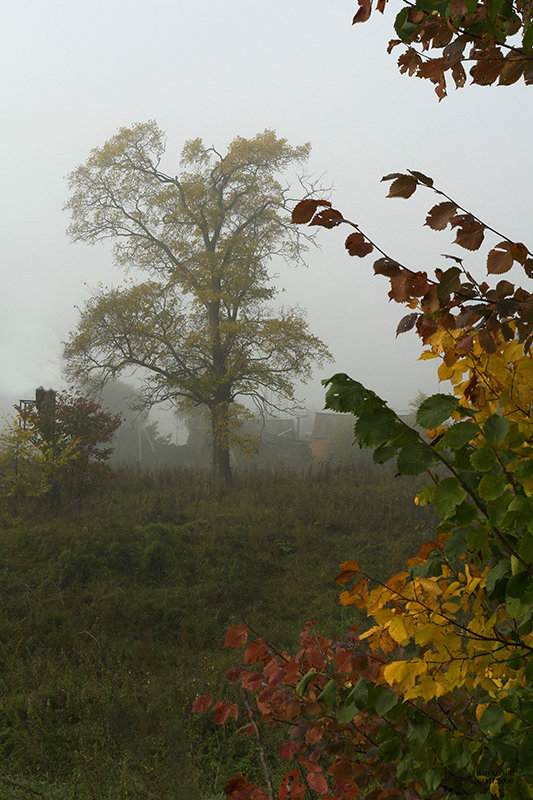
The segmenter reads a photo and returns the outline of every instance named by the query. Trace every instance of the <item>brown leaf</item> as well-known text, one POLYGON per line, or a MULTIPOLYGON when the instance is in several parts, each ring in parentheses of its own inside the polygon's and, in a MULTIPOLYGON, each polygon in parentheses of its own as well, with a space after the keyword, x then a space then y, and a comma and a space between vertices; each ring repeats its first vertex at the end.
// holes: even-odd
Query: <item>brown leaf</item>
POLYGON ((401 333, 411 330, 414 326, 419 316, 417 312, 406 315, 399 323, 396 330, 396 337, 401 333))
POLYGON ((384 13, 384 11, 386 6, 387 0, 378 0, 376 7, 377 9, 380 13, 384 13))
POLYGON ((422 63, 422 59, 418 52, 412 48, 408 48, 405 52, 400 55, 398 59, 398 64, 401 74, 406 73, 410 76, 415 74, 422 63))
POLYGON ((312 199, 304 199, 297 204, 293 210, 292 215, 291 222, 297 224, 307 223, 311 220, 316 211, 319 206, 331 207, 331 203, 327 201, 316 200, 312 199))
POLYGON ((492 333, 487 330, 482 330, 479 335, 479 341, 481 346, 483 350, 489 354, 496 352, 497 346, 496 342, 492 333))
POLYGON ((408 270, 401 270, 399 274, 390 278, 391 288, 388 294, 389 298, 399 303, 403 303, 409 301, 411 298, 408 288, 408 280, 410 276, 408 270))
POLYGON ((443 48, 443 55, 448 63, 458 63, 463 56, 463 52, 467 42, 467 38, 459 36, 460 37, 455 38, 443 48))
POLYGON ((474 339, 473 335, 469 335, 462 338, 456 343, 455 348, 456 350, 467 351, 471 349, 473 343, 473 339, 474 339))
POLYGON ((429 288, 429 284, 427 280, 427 273, 424 271, 419 271, 410 275, 409 286, 412 297, 420 297, 425 295, 429 288))
POLYGON ((401 266, 395 261, 387 257, 383 257, 376 260, 373 265, 374 273, 384 275, 391 278, 400 274, 401 272, 401 266))
POLYGON ((227 632, 224 647, 239 647, 245 644, 247 640, 247 636, 249 628, 247 625, 238 624, 230 627, 227 632))
POLYGON ((451 15, 453 18, 462 17, 467 14, 467 8, 464 0, 451 0, 450 5, 451 15))
POLYGON ((426 293, 422 298, 421 303, 421 307, 423 312, 428 314, 432 314, 440 308, 440 302, 438 298, 437 292, 437 288, 435 285, 431 285, 429 289, 426 293))
POLYGON ((444 230, 447 226, 451 219, 456 214, 457 208, 457 204, 447 201, 435 205, 429 212, 424 223, 434 230, 444 230))
POLYGON ((349 255, 353 256, 364 257, 374 250, 371 242, 366 241, 363 234, 355 232, 348 236, 345 242, 345 246, 348 251, 349 255))
POLYGON ((433 334, 437 330, 438 326, 435 320, 430 317, 424 317, 420 316, 418 320, 416 325, 418 333, 422 339, 425 344, 427 341, 433 334))
POLYGON ((255 638, 247 647, 244 652, 243 660, 245 664, 254 663, 258 661, 264 654, 266 650, 266 646, 264 640, 260 638, 255 638))
POLYGON ((463 328, 474 325, 481 317, 479 313, 478 313, 470 307, 467 307, 462 309, 456 319, 456 324, 458 328, 463 328))
POLYGON ((527 247, 522 243, 512 243, 511 250, 514 260, 523 265, 524 265, 527 259, 529 252, 527 247))
POLYGON ((462 227, 469 224, 473 223, 475 221, 475 217, 469 213, 465 213, 461 214, 457 214, 450 219, 450 223, 451 227, 462 227))
POLYGON ((485 226, 478 222, 476 220, 470 224, 461 227, 457 232, 454 242, 464 248, 473 251, 479 249, 483 241, 485 226))
POLYGON ((338 646, 336 649, 336 656, 335 660, 336 666, 337 671, 341 673, 349 673, 351 670, 351 665, 352 649, 348 647, 344 646, 338 646))
POLYGON ((502 280, 498 282, 495 288, 498 297, 503 298, 509 296, 513 294, 515 290, 515 285, 507 280, 502 280))
POLYGON ((409 173, 416 178, 418 182, 423 184, 428 187, 433 187, 434 183, 433 179, 420 172, 416 170, 408 170, 409 173))
POLYGON ((192 709, 193 711, 201 713, 205 712, 209 707, 214 699, 212 695, 206 695, 197 697, 193 704, 192 709))
POLYGON ((477 384, 478 378, 475 372, 470 379, 464 391, 464 395, 466 399, 469 399, 477 384))
POLYGON ((452 65, 451 70, 453 79, 457 88, 462 88, 466 81, 466 73, 462 64, 459 60, 452 65))
POLYGON ((368 20, 371 14, 372 6, 372 0, 358 0, 359 5, 360 7, 354 17, 353 16, 352 25, 360 22, 364 22, 368 20))
POLYGON ((504 62, 502 56, 500 59, 496 60, 489 58, 480 61, 469 71, 472 78, 472 82, 479 85, 491 85, 497 80, 502 70, 504 62))
POLYGON ((329 229, 338 226, 343 220, 343 215, 338 210, 331 208, 327 208, 315 214, 315 215, 309 224, 311 226, 321 226, 329 229))
POLYGON ((510 270, 513 264, 512 245, 510 242, 502 241, 491 250, 489 252, 487 258, 487 272, 491 274, 501 274, 510 270))
POLYGON ((426 15, 426 12, 420 9, 416 8, 412 6, 408 8, 408 13, 407 17, 408 21, 418 26, 424 19, 426 15))
POLYGON ((225 703, 222 701, 216 701, 214 708, 214 720, 216 724, 221 725, 225 724, 225 723, 230 716, 236 720, 238 717, 238 708, 236 704, 225 703))
POLYGON ((527 59, 518 59, 514 57, 508 58, 505 61, 504 65, 501 71, 498 83, 505 86, 513 84, 518 81, 523 74, 526 68, 530 65, 531 61, 527 59))
POLYGON ((389 189, 388 197, 392 198, 399 197, 407 199, 416 191, 417 185, 416 179, 409 175, 401 175, 394 180, 389 189))
POLYGON ((393 39, 389 41, 387 48, 387 53, 390 54, 394 48, 398 45, 402 44, 402 41, 398 39, 393 39))

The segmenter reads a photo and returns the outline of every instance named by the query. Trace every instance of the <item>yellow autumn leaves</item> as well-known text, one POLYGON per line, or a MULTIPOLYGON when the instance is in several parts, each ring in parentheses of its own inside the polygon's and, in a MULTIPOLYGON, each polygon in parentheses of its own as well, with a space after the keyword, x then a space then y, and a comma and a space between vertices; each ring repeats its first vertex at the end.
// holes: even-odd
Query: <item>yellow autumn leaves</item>
MULTIPOLYGON (((352 588, 341 595, 342 605, 355 605, 364 609, 376 624, 360 636, 374 650, 389 655, 401 648, 417 647, 417 657, 395 659, 382 668, 382 679, 406 700, 420 698, 426 701, 439 698, 460 688, 471 691, 479 687, 495 698, 514 685, 521 685, 523 681, 523 667, 511 668, 509 662, 516 649, 516 643, 500 631, 506 619, 505 607, 491 608, 485 592, 485 582, 489 569, 479 570, 475 565, 465 563, 460 573, 455 574, 444 564, 436 577, 412 577, 406 572, 398 573, 386 583, 368 591, 368 577, 362 576, 352 588)), ((522 645, 533 645, 532 634, 522 637, 522 645)), ((352 561, 341 566, 346 569, 352 561)))

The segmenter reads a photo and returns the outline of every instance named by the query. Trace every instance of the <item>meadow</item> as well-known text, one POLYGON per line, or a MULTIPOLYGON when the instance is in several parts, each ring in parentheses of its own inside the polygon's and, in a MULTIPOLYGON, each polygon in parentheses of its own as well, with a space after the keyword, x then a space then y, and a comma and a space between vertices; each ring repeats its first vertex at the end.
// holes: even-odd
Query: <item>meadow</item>
MULTIPOLYGON (((326 466, 303 474, 282 471, 237 473, 234 484, 222 497, 212 494, 206 473, 198 470, 167 468, 158 472, 121 471, 100 494, 51 508, 40 498, 13 505, 6 499, 0 509, 0 626, 2 691, 0 701, 0 796, 6 800, 34 797, 50 800, 156 800, 219 800, 224 782, 234 774, 260 775, 261 767, 253 741, 229 725, 215 727, 211 714, 195 715, 190 708, 198 693, 232 697, 233 688, 222 676, 237 661, 235 651, 222 648, 228 626, 243 620, 278 649, 294 649, 304 621, 317 620, 320 633, 340 637, 361 613, 340 606, 334 577, 342 560, 357 558, 369 573, 380 579, 393 573, 431 537, 435 521, 430 508, 418 508, 413 501, 417 482, 383 468, 326 466)), ((275 764, 276 730, 264 744, 275 764)))

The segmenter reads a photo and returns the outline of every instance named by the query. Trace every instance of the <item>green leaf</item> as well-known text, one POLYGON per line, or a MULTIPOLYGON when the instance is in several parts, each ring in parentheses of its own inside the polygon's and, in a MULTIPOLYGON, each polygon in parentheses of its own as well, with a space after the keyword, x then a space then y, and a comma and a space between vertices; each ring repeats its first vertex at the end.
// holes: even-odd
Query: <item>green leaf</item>
POLYGON ((461 556, 468 551, 468 546, 466 540, 465 529, 458 529, 453 531, 445 542, 444 549, 445 556, 449 559, 461 556))
POLYGON ((459 482, 457 478, 453 477, 443 479, 437 486, 433 498, 433 504, 437 512, 442 519, 448 518, 452 515, 455 509, 466 497, 466 492, 459 482))
POLYGON ((479 427, 473 422, 468 420, 457 423, 448 429, 442 439, 442 444, 453 449, 460 449, 475 437, 479 432, 479 427))
POLYGON ((407 755, 397 763, 396 774, 397 780, 401 783, 413 781, 414 775, 415 763, 413 758, 411 755, 407 755))
POLYGON ((530 51, 533 47, 533 23, 530 23, 525 32, 523 37, 522 48, 526 51, 530 51))
POLYGON ((407 737, 410 742, 421 744, 425 742, 431 730, 431 723, 428 717, 422 714, 421 714, 412 719, 411 719, 408 725, 407 737))
POLYGON ((487 576, 485 586, 487 592, 490 596, 499 582, 511 572, 509 557, 504 557, 490 570, 487 576))
POLYGON ((362 384, 349 378, 349 376, 343 373, 337 373, 329 379, 323 380, 322 384, 330 387, 326 393, 325 400, 325 408, 344 413, 350 413, 357 414, 360 407, 369 393, 362 384))
POLYGON ((486 500, 494 500, 500 497, 505 490, 507 482, 505 476, 500 473, 489 473, 482 478, 479 484, 478 491, 481 497, 486 500))
POLYGON ((481 472, 488 472, 497 462, 496 456, 492 448, 485 446, 475 450, 471 455, 470 458, 471 465, 477 470, 481 472))
POLYGON ((507 584, 506 590, 506 594, 508 597, 520 599, 527 603, 533 601, 533 579, 528 572, 522 571, 512 576, 507 584))
POLYGON ((521 542, 518 550, 519 554, 527 563, 532 564, 533 562, 533 534, 527 533, 524 537, 521 542))
POLYGON ((522 460, 518 465, 515 472, 516 476, 521 480, 533 479, 533 462, 532 458, 527 460, 522 460))
POLYGON ((349 701, 347 699, 341 703, 337 708, 336 717, 338 724, 345 724, 350 723, 357 711, 358 707, 353 700, 349 701))
MULTIPOLYGON (((521 636, 527 635, 532 632, 533 626, 533 606, 531 606, 524 615, 517 626, 517 633, 521 636)), ((530 659, 527 664, 532 666, 531 667, 533 670, 533 659, 530 659)))
POLYGON ((526 682, 527 686, 533 687, 533 659, 530 658, 527 663, 525 668, 524 675, 526 682))
POLYGON ((373 454, 373 462, 379 464, 384 464, 396 455, 397 449, 395 446, 387 444, 383 444, 376 448, 373 454))
POLYGON ((417 475, 427 470, 434 463, 435 457, 433 452, 430 446, 421 442, 412 443, 407 445, 401 449, 397 459, 397 468, 400 473, 408 475, 417 475))
POLYGON ((381 761, 385 763, 390 763, 398 760, 402 753, 402 748, 400 740, 396 737, 387 740, 378 746, 378 756, 381 761))
POLYGON ((403 42, 408 43, 410 35, 417 30, 417 25, 416 25, 408 21, 408 13, 409 9, 406 7, 401 10, 396 16, 394 24, 394 28, 398 36, 403 42))
POLYGON ((369 696, 369 690, 373 688, 373 684, 365 678, 361 676, 353 689, 352 689, 345 702, 354 704, 360 710, 366 709, 369 696))
POLYGON ((303 677, 299 682, 296 687, 296 693, 298 697, 302 697, 312 677, 316 674, 316 668, 311 668, 303 677))
POLYGON ((401 701, 397 694, 390 690, 380 686, 376 687, 375 694, 373 697, 374 707, 377 714, 381 717, 385 717, 385 715, 401 701))
POLYGON ((505 722, 505 716, 503 711, 499 706, 493 705, 489 705, 483 712, 480 718, 480 727, 483 732, 488 734, 495 735, 499 734, 505 722))
POLYGON ((483 430, 485 437, 490 443, 494 444, 503 440, 507 433, 509 425, 509 421, 505 418, 497 414, 492 414, 485 422, 483 426, 483 430))
POLYGON ((520 742, 519 751, 519 760, 522 771, 530 775, 533 771, 533 731, 530 730, 525 733, 524 739, 520 742))
POLYGON ((506 608, 509 615, 514 619, 518 617, 523 617, 531 607, 533 600, 533 579, 528 572, 522 571, 512 576, 507 583, 506 588, 506 608))
POLYGON ((424 782, 428 791, 434 793, 438 789, 441 784, 442 780, 442 772, 438 769, 432 768, 427 770, 424 774, 424 782))
POLYGON ((461 270, 457 267, 451 267, 443 273, 437 286, 437 293, 439 300, 443 303, 447 303, 451 295, 459 290, 461 286, 460 278, 461 274, 461 270))
POLYGON ((332 678, 326 685, 322 692, 318 695, 317 700, 322 702, 328 707, 333 707, 338 699, 338 686, 337 682, 332 678))
POLYGON ((417 411, 416 418, 417 425, 429 429, 434 429, 446 421, 458 407, 459 403, 456 397, 449 395, 439 393, 426 398, 420 405, 417 411))
POLYGON ((390 409, 381 407, 371 410, 369 413, 361 414, 356 423, 355 428, 355 439, 360 445, 368 447, 380 445, 388 441, 390 437, 394 432, 397 422, 396 414, 390 409))

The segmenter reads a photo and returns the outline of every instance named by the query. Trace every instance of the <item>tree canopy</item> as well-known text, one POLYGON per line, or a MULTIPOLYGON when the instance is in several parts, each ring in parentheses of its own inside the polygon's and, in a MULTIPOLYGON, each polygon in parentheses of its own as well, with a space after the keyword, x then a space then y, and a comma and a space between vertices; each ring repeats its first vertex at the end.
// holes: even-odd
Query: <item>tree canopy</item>
POLYGON ((235 400, 247 395, 262 412, 282 406, 297 409, 294 379, 308 379, 313 361, 320 363, 330 356, 324 344, 311 334, 299 308, 274 311, 266 305, 276 294, 267 269, 270 259, 278 256, 294 263, 300 261, 308 238, 291 225, 287 210, 289 183, 283 180, 289 168, 303 164, 309 155, 309 144, 293 147, 268 129, 251 139, 235 138, 224 154, 196 139, 186 143, 181 154, 181 174, 173 176, 162 171, 161 164, 165 150, 164 134, 153 121, 122 129, 101 148, 93 150, 87 162, 69 175, 71 194, 67 207, 73 216, 69 231, 74 240, 92 243, 111 238, 117 264, 124 269, 134 267, 149 273, 149 281, 114 289, 99 288, 85 304, 78 326, 65 347, 68 374, 78 380, 107 380, 134 368, 144 375, 143 399, 148 405, 165 400, 206 406, 210 412, 215 473, 223 481, 230 478, 229 448, 239 440, 239 425, 245 411, 235 400))

